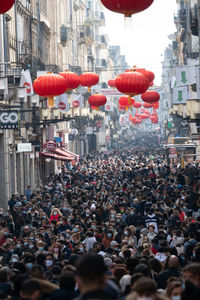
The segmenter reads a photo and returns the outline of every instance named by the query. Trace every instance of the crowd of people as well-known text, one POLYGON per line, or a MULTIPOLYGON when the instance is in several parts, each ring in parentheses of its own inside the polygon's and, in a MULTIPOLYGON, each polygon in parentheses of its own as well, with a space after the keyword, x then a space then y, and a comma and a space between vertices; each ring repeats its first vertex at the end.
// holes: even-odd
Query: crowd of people
POLYGON ((200 198, 199 194, 200 168, 197 164, 189 164, 183 169, 178 165, 166 165, 164 158, 159 152, 144 151, 136 150, 113 151, 112 153, 94 153, 80 159, 79 163, 71 168, 63 165, 57 173, 49 176, 46 183, 34 189, 28 187, 25 195, 13 195, 9 201, 9 210, 0 209, 0 299, 29 300, 108 299, 147 300, 165 299, 172 300, 199 299, 200 285, 200 198))

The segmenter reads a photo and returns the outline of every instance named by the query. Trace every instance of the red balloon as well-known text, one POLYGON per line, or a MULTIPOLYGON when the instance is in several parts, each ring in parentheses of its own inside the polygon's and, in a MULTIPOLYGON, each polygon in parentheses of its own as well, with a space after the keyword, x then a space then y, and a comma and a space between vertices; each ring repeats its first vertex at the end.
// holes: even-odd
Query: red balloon
POLYGON ((135 102, 133 105, 134 108, 139 108, 143 105, 139 102, 135 102))
POLYGON ((66 79, 67 87, 66 91, 68 91, 78 88, 78 87, 80 84, 80 80, 79 76, 75 73, 67 71, 66 72, 62 72, 58 74, 66 79))
POLYGON ((115 83, 116 87, 121 93, 129 95, 131 97, 133 97, 135 95, 141 94, 145 92, 148 88, 149 86, 149 82, 147 77, 140 73, 138 72, 133 71, 129 72, 126 72, 122 74, 121 74, 115 79, 115 83))
POLYGON ((55 74, 50 73, 39 77, 33 82, 33 88, 36 94, 37 94, 43 97, 52 97, 60 95, 64 93, 65 93, 67 85, 66 81, 62 76, 55 74))
POLYGON ((87 72, 80 75, 80 84, 85 87, 90 87, 97 84, 99 81, 99 75, 98 75, 95 73, 91 72, 87 72))
POLYGON ((147 91, 143 94, 141 96, 142 100, 145 102, 152 104, 159 101, 160 100, 160 96, 158 92, 150 90, 147 91))
POLYGON ((90 106, 94 107, 92 106, 99 108, 97 107, 102 106, 106 104, 107 100, 107 99, 104 95, 98 94, 93 94, 95 95, 91 95, 88 100, 88 101, 90 105, 90 106))
POLYGON ((140 12, 148 8, 152 4, 154 0, 125 0, 101 0, 102 4, 108 9, 115 12, 123 14, 127 17, 131 17, 132 14, 135 14, 140 12))
POLYGON ((0 14, 4 14, 5 13, 9 10, 10 10, 13 5, 14 5, 15 1, 16 0, 1 0, 0 3, 0 14))
POLYGON ((110 79, 108 82, 108 85, 113 88, 115 88, 115 80, 114 79, 110 79))

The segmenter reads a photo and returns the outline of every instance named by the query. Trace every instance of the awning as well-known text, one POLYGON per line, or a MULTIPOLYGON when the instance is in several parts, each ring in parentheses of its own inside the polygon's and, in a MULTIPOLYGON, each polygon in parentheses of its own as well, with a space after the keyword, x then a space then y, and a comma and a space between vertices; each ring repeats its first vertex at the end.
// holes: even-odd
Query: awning
POLYGON ((66 161, 73 160, 71 159, 70 159, 65 156, 64 156, 53 154, 42 152, 38 153, 41 155, 39 156, 44 156, 44 157, 53 159, 57 160, 66 161))
POLYGON ((54 150, 50 152, 52 152, 58 155, 64 156, 68 158, 68 160, 74 160, 79 161, 79 155, 78 155, 74 153, 69 151, 69 150, 57 148, 54 150))

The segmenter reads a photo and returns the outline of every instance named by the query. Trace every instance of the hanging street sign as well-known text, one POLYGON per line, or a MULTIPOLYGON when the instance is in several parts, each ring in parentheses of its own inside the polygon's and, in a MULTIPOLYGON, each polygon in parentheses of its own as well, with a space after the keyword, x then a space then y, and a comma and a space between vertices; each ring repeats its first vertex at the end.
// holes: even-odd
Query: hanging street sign
POLYGON ((178 154, 177 153, 176 148, 172 147, 169 149, 169 154, 172 155, 178 154))
POLYGON ((44 144, 44 148, 48 151, 54 151, 55 150, 57 146, 56 147, 56 142, 52 141, 50 141, 44 144))
POLYGON ((3 111, 1 112, 0 113, 0 129, 18 129, 19 123, 19 116, 18 111, 3 111))

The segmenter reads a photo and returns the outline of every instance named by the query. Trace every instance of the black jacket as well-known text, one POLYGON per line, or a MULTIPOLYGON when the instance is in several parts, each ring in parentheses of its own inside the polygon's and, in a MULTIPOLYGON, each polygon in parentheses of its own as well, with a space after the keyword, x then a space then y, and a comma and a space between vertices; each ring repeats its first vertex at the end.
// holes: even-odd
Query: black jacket
POLYGON ((179 278, 180 274, 180 271, 176 269, 172 268, 169 268, 169 269, 160 273, 157 278, 158 288, 163 289, 165 289, 167 285, 167 282, 170 277, 175 277, 179 278))

